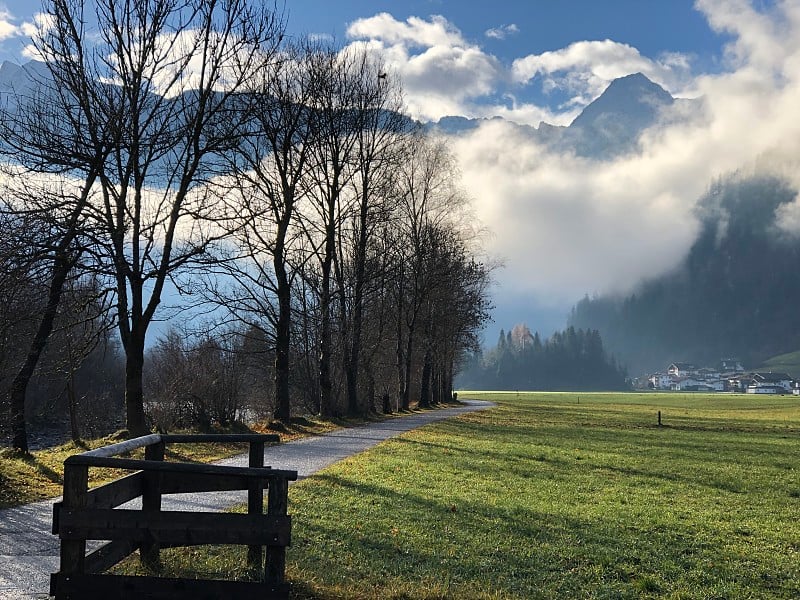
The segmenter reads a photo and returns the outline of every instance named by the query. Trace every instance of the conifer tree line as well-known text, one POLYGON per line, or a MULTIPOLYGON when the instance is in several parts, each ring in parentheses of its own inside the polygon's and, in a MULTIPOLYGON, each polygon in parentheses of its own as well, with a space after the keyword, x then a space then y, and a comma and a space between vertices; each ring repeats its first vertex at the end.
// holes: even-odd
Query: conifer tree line
POLYGON ((629 389, 626 369, 605 351, 599 332, 591 329, 577 329, 571 326, 543 340, 538 332, 532 333, 525 324, 518 324, 507 332, 501 330, 496 346, 483 353, 473 354, 459 381, 459 386, 469 389, 512 390, 542 390, 605 391, 629 389))
POLYGON ((404 114, 400 82, 368 48, 342 48, 287 39, 284 18, 273 8, 244 0, 48 0, 33 45, 44 62, 28 67, 32 82, 0 98, 0 150, 3 154, 2 186, 3 264, 0 353, 3 411, 8 411, 12 446, 28 451, 27 424, 32 415, 61 409, 74 418, 73 438, 89 432, 81 414, 123 415, 131 436, 157 428, 226 424, 249 410, 283 421, 300 414, 357 415, 433 404, 449 397, 458 367, 488 315, 489 267, 480 258, 479 240, 454 160, 441 140, 430 137, 404 114), (172 330, 155 340, 154 323, 189 316, 190 329, 172 330), (89 374, 109 382, 87 387, 84 365, 92 364, 89 374), (38 393, 46 373, 57 382, 49 393, 38 393))

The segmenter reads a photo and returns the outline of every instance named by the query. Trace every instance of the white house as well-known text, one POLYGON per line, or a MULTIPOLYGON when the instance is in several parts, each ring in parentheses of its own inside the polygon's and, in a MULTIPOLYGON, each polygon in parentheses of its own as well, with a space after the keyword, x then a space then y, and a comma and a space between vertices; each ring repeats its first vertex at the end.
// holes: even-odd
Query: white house
POLYGON ((751 382, 747 387, 747 393, 760 394, 784 394, 791 393, 794 381, 791 376, 785 373, 759 372, 753 373, 751 382))
POLYGON ((654 389, 670 389, 673 378, 670 375, 662 373, 656 373, 650 376, 648 380, 654 389))
POLYGON ((680 377, 673 379, 670 389, 673 391, 699 391, 701 387, 705 391, 706 382, 694 377, 680 377))
POLYGON ((671 364, 668 369, 668 374, 679 378, 683 378, 695 375, 697 371, 696 366, 690 363, 677 362, 671 364))

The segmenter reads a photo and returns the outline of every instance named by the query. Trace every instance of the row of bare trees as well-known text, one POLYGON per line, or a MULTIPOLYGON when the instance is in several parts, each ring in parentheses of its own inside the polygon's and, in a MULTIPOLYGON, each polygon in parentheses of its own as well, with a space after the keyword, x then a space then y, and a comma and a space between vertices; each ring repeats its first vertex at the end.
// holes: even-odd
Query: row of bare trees
POLYGON ((73 280, 92 290, 92 307, 109 307, 125 360, 125 413, 131 435, 149 430, 146 407, 154 414, 173 403, 202 421, 232 419, 240 405, 226 396, 248 388, 249 405, 268 405, 275 419, 288 420, 294 411, 313 411, 328 416, 408 407, 415 397, 425 406, 449 394, 455 366, 487 316, 488 269, 475 259, 475 238, 455 165, 443 144, 428 137, 403 115, 399 83, 369 51, 286 42, 278 12, 241 0, 50 0, 44 4, 50 19, 33 41, 45 62, 32 86, 3 98, 0 138, 6 157, 4 216, 33 225, 14 229, 35 239, 9 241, 8 259, 23 273, 35 273, 45 299, 23 338, 29 347, 8 392, 15 447, 26 451, 25 391, 64 309, 63 295, 73 280), (207 307, 208 320, 226 324, 228 332, 190 341, 167 337, 150 354, 148 381, 156 381, 145 402, 145 350, 152 323, 172 316, 164 300, 180 296, 207 307), (253 369, 228 357, 239 352, 269 360, 271 384, 253 385, 253 369), (219 375, 194 393, 192 370, 219 375))

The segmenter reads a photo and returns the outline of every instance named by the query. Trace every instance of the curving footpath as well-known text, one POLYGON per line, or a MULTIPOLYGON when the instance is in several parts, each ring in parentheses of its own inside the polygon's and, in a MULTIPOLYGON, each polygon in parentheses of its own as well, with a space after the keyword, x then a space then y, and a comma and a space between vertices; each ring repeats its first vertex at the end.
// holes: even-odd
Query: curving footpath
MULTIPOLYGON (((51 529, 53 499, 15 508, 0 510, 0 600, 37 599, 48 598, 49 574, 58 570, 59 556, 58 538, 50 533, 51 529)), ((277 468, 297 470, 299 480, 342 459, 370 448, 385 440, 427 424, 493 406, 490 402, 465 400, 462 406, 423 412, 356 427, 342 429, 320 436, 309 437, 265 449, 265 465, 277 468)), ((163 508, 169 510, 198 511, 217 511, 246 501, 246 492, 216 492, 199 494, 184 494, 164 497, 163 508)), ((232 466, 247 466, 247 453, 215 463, 232 466)))

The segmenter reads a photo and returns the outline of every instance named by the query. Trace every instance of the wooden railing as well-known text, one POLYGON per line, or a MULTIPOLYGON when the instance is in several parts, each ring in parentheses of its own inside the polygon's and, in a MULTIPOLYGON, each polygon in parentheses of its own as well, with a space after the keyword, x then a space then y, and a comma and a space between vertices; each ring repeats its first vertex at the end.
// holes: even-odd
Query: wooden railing
POLYGON ((287 514, 288 482, 297 479, 297 472, 264 467, 264 445, 278 441, 278 435, 241 434, 225 435, 170 435, 152 434, 69 457, 64 464, 64 499, 54 505, 53 532, 61 537, 60 571, 52 575, 50 593, 57 600, 107 598, 118 600, 129 598, 170 599, 236 598, 241 599, 287 598, 289 590, 284 578, 286 547, 290 544, 291 520, 287 514), (138 549, 142 563, 152 568, 158 566, 160 548, 206 544, 247 545, 249 566, 264 570, 262 581, 251 582, 112 575, 102 574, 138 549), (236 467, 164 461, 165 445, 197 442, 249 442, 249 467, 236 467), (160 509, 163 494, 214 492, 212 491, 248 490, 248 510, 246 514, 170 511, 160 509), (130 469, 131 474, 96 488, 88 489, 89 468, 130 469), (104 540, 108 543, 86 555, 87 540, 104 540), (141 510, 116 508, 141 496, 141 510), (145 460, 118 456, 144 447, 145 460), (268 489, 268 503, 264 514, 264 489, 268 489))

